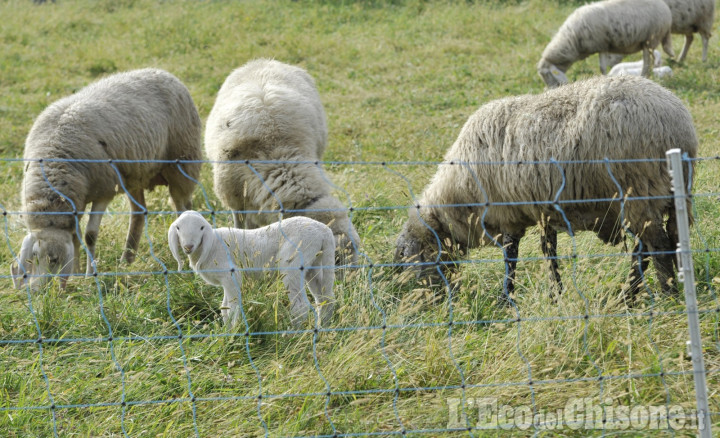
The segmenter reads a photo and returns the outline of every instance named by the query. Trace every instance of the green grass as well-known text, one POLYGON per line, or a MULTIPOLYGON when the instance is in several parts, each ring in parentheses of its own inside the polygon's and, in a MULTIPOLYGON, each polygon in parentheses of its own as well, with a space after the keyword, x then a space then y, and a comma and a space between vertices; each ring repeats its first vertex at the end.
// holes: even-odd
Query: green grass
MULTIPOLYGON (((119 264, 127 218, 128 202, 118 197, 103 220, 98 247, 99 270, 100 278, 72 278, 66 291, 53 287, 39 294, 13 289, 9 277, 0 278, 0 432, 9 437, 79 436, 168 436, 261 436, 287 436, 380 433, 440 429, 449 424, 448 398, 496 397, 501 404, 556 411, 574 397, 610 398, 613 405, 695 405, 691 363, 685 356, 686 318, 680 298, 656 296, 640 308, 628 308, 616 298, 630 265, 622 247, 605 246, 589 233, 560 237, 559 253, 580 258, 560 263, 567 291, 556 305, 547 297, 552 287, 542 260, 519 262, 517 284, 520 294, 517 310, 495 306, 504 271, 500 250, 490 247, 472 251, 469 258, 489 262, 466 264, 452 277, 454 291, 403 282, 387 267, 362 268, 335 282, 340 305, 331 325, 343 331, 289 334, 287 299, 278 281, 245 281, 242 294, 250 336, 228 336, 219 314, 222 291, 189 274, 163 276, 164 264, 175 269, 165 238, 172 216, 152 216, 136 262, 130 267, 119 264), (43 344, 13 342, 40 338, 43 344), (455 324, 448 328, 450 310, 455 324), (258 414, 260 384, 263 396, 258 414)), ((0 0, 0 157, 22 158, 24 140, 36 116, 50 103, 109 73, 153 65, 177 75, 189 88, 204 120, 220 86, 231 70, 255 57, 268 57, 303 66, 315 78, 328 115, 330 135, 326 161, 439 161, 469 115, 482 103, 504 96, 543 91, 535 65, 546 43, 578 1, 544 0, 514 1, 224 1, 76 0, 34 6, 29 0, 0 0)), ((434 166, 335 164, 326 166, 333 181, 358 210, 353 216, 368 264, 389 263, 406 211, 387 207, 408 205, 434 172, 434 166)), ((703 158, 719 155, 720 53, 713 37, 707 64, 701 62, 698 38, 684 66, 673 64, 674 77, 660 81, 684 100, 693 114, 703 158)), ((717 161, 707 160, 697 165, 694 248, 720 248, 717 161)), ((718 315, 712 312, 701 315, 712 410, 720 413, 718 315)), ((695 255, 701 309, 717 309, 720 258, 714 251, 695 255)), ((0 203, 9 213, 21 210, 22 162, 0 161, 0 203)), ((7 235, 0 252, 0 266, 5 274, 26 230, 19 215, 2 216, 7 235)), ((201 180, 209 199, 198 189, 194 201, 197 208, 222 208, 213 193, 211 169, 205 165, 201 180)), ((598 73, 596 56, 572 66, 568 76, 574 80, 598 73)), ((540 258, 538 231, 532 230, 521 244, 521 257, 540 258)), ((150 211, 171 209, 164 188, 147 196, 150 211)), ((468 433, 429 432, 418 436, 464 436, 468 433)), ((565 429, 571 437, 602 433, 565 429)), ((628 431, 632 435, 655 436, 654 431, 628 431)), ((218 224, 228 225, 231 218, 218 216, 218 224)), ((715 431, 720 430, 720 416, 713 416, 715 431)), ((474 431, 475 437, 498 433, 474 431)), ((677 52, 682 38, 674 37, 677 52)))

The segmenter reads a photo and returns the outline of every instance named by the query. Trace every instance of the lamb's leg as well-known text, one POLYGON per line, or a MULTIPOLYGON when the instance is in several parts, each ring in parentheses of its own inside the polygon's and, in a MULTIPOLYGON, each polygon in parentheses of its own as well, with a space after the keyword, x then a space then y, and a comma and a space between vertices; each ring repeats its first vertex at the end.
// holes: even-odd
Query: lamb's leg
POLYGON ((685 43, 680 55, 678 62, 683 62, 689 51, 690 46, 693 41, 694 37, 692 33, 685 35, 685 43))
POLYGON ((316 258, 314 266, 325 266, 325 268, 308 270, 306 277, 310 277, 308 283, 308 287, 313 297, 318 308, 320 308, 321 322, 323 327, 329 323, 335 309, 335 296, 333 292, 333 286, 335 274, 332 265, 326 265, 321 255, 316 258))
POLYGON ((72 237, 74 249, 73 266, 73 273, 80 273, 80 240, 78 237, 77 232, 73 232, 72 237))
POLYGON ((135 260, 135 253, 138 247, 142 231, 144 227, 146 207, 143 190, 141 189, 129 193, 139 205, 132 201, 130 201, 131 211, 130 221, 125 249, 120 260, 129 264, 135 260))
POLYGON ((707 61, 708 44, 710 36, 711 35, 707 34, 701 33, 702 43, 703 47, 702 52, 702 61, 705 62, 707 61))
POLYGON ((293 327, 300 328, 306 319, 308 314, 312 309, 304 289, 304 271, 298 270, 292 269, 285 271, 283 278, 283 282, 288 293, 290 304, 291 323, 293 327))
POLYGON ((229 274, 222 281, 224 295, 221 307, 221 313, 224 324, 230 327, 231 329, 236 327, 240 316, 240 290, 242 283, 242 278, 237 273, 229 274))
POLYGON ((508 303, 512 303, 514 296, 514 283, 519 247, 520 237, 507 234, 503 234, 504 259, 506 268, 506 275, 504 279, 503 294, 500 300, 508 303))
POLYGON ((550 262, 550 273, 556 287, 555 293, 551 292, 550 297, 554 302, 562 294, 563 287, 559 270, 557 256, 557 231, 548 226, 544 228, 541 234, 541 246, 543 254, 550 262))
MULTIPOLYGON (((678 250, 679 238, 675 208, 673 206, 670 210, 668 219, 666 223, 666 232, 670 240, 670 243, 673 249, 674 250, 678 250)), ((677 265, 677 257, 672 257, 673 263, 676 271, 679 267, 677 265)))
POLYGON ((99 229, 102 217, 110 201, 95 201, 92 205, 91 211, 89 215, 84 238, 87 246, 87 254, 86 275, 94 274, 96 265, 95 260, 95 251, 97 238, 99 234, 99 229))

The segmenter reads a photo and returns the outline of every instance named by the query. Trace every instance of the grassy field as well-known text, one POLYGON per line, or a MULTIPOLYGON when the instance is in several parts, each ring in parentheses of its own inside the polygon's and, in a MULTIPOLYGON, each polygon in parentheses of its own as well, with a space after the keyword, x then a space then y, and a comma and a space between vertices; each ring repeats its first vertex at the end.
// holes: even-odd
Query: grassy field
MULTIPOLYGON (((404 435, 427 436, 495 436, 498 431, 451 431, 454 399, 463 399, 471 428, 479 425, 475 398, 490 397, 519 411, 557 412, 575 398, 587 398, 610 409, 622 406, 678 406, 688 413, 695 403, 691 361, 686 356, 687 318, 681 298, 649 295, 641 307, 628 308, 617 298, 630 266, 626 246, 604 246, 594 235, 560 236, 559 253, 572 259, 560 263, 568 292, 554 305, 547 297, 552 287, 539 251, 539 234, 534 229, 522 242, 517 284, 521 296, 515 309, 496 306, 504 272, 501 250, 491 247, 475 250, 454 278, 454 291, 401 282, 391 270, 376 266, 392 262, 395 239, 406 216, 405 207, 427 182, 468 116, 480 105, 495 98, 544 90, 535 66, 546 43, 578 2, 558 0, 500 1, 242 1, 63 0, 35 6, 30 0, 0 0, 0 199, 6 243, 0 247, 0 432, 3 437, 112 437, 404 435), (151 66, 169 70, 188 86, 203 119, 207 117, 220 85, 232 69, 256 57, 270 57, 304 67, 315 78, 328 115, 330 141, 326 167, 340 198, 356 207, 352 219, 361 237, 364 267, 335 282, 340 304, 330 331, 289 333, 287 298, 278 282, 246 281, 242 299, 248 326, 232 337, 222 325, 219 313, 222 291, 189 274, 161 274, 175 265, 165 241, 172 215, 151 215, 136 263, 130 267, 120 264, 129 204, 118 196, 103 221, 98 246, 99 278, 73 278, 65 291, 54 286, 39 294, 13 288, 7 272, 26 230, 20 217, 23 143, 35 117, 50 103, 109 73, 151 66), (427 165, 373 164, 387 161, 431 162, 427 165)), ((720 264, 719 159, 697 163, 694 244, 706 367, 715 432, 720 431, 720 301, 716 294, 720 264)), ((672 65, 675 76, 659 81, 687 102, 696 124, 702 157, 720 156, 720 51, 713 37, 707 63, 700 61, 701 45, 697 36, 686 63, 672 65)), ((212 191, 211 168, 206 165, 193 203, 199 209, 223 209, 212 191)), ((596 55, 570 68, 571 80, 598 74, 596 55)), ((163 187, 147 197, 151 212, 172 209, 163 187)), ((573 430, 567 425, 559 433, 572 436, 601 435, 602 430, 573 430)), ((605 433, 656 436, 658 431, 616 430, 605 433)), ((537 432, 532 428, 511 432, 519 437, 537 432)), ((230 216, 218 215, 218 224, 231 224, 230 216)), ((679 53, 683 39, 674 36, 675 51, 679 53)))

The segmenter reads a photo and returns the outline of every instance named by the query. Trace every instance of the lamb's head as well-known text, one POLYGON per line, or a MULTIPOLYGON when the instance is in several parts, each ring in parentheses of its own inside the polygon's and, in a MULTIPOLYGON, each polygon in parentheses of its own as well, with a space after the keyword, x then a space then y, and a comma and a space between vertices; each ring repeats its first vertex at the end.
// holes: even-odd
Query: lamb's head
POLYGON ((558 86, 566 84, 569 82, 565 72, 569 66, 559 66, 550 63, 543 58, 538 64, 537 69, 540 76, 546 84, 548 88, 554 88, 558 86))
POLYGON ((64 289, 69 275, 73 273, 73 267, 75 254, 71 233, 65 230, 55 229, 47 229, 28 233, 24 239, 16 263, 11 264, 11 275, 16 288, 21 288, 30 274, 35 277, 30 280, 31 289, 35 291, 43 287, 49 280, 51 275, 60 275, 60 286, 64 289))
POLYGON ((202 245, 213 233, 212 227, 208 221, 199 213, 195 211, 189 210, 182 213, 170 226, 168 230, 168 241, 171 252, 178 263, 178 270, 182 270, 184 257, 183 253, 192 259, 197 261, 207 249, 202 245))

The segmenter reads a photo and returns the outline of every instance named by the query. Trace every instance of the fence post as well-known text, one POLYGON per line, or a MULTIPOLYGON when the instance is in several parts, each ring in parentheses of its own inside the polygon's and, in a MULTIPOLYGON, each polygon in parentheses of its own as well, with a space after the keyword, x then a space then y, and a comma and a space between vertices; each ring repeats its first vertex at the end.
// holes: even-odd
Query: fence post
POLYGON ((697 408, 698 432, 701 438, 712 438, 707 391, 706 376, 702 347, 693 263, 690 241, 689 224, 687 205, 687 197, 683 172, 683 162, 680 149, 672 149, 666 152, 669 169, 672 180, 679 241, 677 250, 678 266, 678 280, 684 284, 684 289, 690 338, 690 351, 693 369, 697 408))

